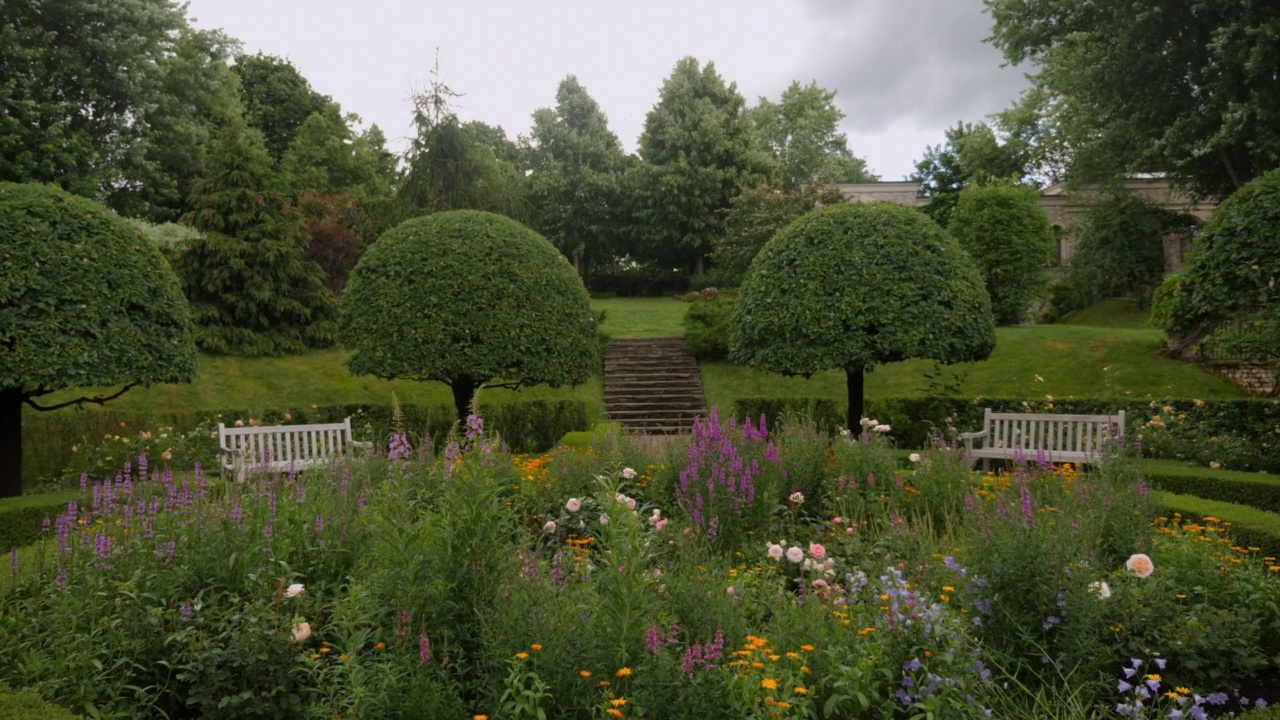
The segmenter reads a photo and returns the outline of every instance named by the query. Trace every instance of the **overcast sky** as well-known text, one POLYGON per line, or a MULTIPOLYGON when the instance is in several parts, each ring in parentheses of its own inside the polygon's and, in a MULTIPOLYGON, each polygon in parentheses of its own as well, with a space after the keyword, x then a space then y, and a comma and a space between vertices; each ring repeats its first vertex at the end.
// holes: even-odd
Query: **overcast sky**
POLYGON ((775 100, 792 79, 837 91, 836 102, 848 116, 843 125, 851 147, 884 180, 900 180, 911 171, 927 145, 944 142, 943 131, 959 120, 976 121, 1008 106, 1026 84, 1020 69, 1001 68, 1001 54, 983 41, 991 25, 980 0, 657 0, 623 2, 593 0, 190 0, 188 13, 198 28, 222 28, 250 53, 260 51, 290 59, 317 90, 384 130, 396 150, 411 131, 409 93, 425 87, 438 49, 444 83, 465 96, 458 100, 459 116, 502 126, 511 138, 527 132, 534 109, 553 105, 556 88, 566 74, 575 74, 602 107, 627 150, 633 152, 646 115, 677 60, 688 55, 713 63, 753 105, 761 95, 775 100))

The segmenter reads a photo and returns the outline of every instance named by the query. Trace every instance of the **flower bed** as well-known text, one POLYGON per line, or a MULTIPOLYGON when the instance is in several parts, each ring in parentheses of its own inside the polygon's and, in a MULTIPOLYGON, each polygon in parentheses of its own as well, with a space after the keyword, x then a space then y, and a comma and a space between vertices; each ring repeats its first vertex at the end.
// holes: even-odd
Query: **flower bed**
POLYGON ((1233 544, 1223 524, 1158 514, 1133 463, 1120 456, 1089 473, 1031 462, 1002 474, 975 476, 952 448, 923 449, 902 471, 888 443, 892 428, 832 438, 806 427, 718 421, 713 415, 688 439, 602 436, 589 448, 510 457, 476 419, 438 454, 394 436, 389 457, 228 486, 191 472, 128 468, 51 521, 40 544, 24 553, 0 608, 0 632, 11 652, 0 654, 0 681, 97 717, 297 718, 920 717, 1088 716, 1091 710, 1136 717, 1219 715, 1274 700, 1280 644, 1280 564, 1264 553, 1233 544))

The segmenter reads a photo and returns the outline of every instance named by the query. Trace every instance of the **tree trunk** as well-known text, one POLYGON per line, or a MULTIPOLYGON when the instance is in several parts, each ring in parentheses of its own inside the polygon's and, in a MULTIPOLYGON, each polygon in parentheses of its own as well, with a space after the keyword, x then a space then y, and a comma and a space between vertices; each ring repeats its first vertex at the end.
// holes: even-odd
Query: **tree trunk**
POLYGON ((465 427, 467 418, 470 413, 472 401, 478 384, 472 378, 456 378, 450 384, 453 395, 455 407, 458 417, 458 424, 460 429, 465 427))
POLYGON ((847 381, 847 398, 848 402, 847 419, 847 428, 852 432, 860 432, 861 429, 859 423, 864 415, 864 371, 862 367, 846 369, 847 381))
POLYGON ((23 394, 21 388, 1 388, 0 393, 0 497, 18 496, 22 494, 22 416, 23 394))
POLYGON ((704 253, 700 250, 696 251, 694 271, 694 275, 700 276, 704 274, 704 253))
POLYGON ((572 257, 572 264, 575 271, 581 276, 582 274, 582 269, 581 258, 579 253, 575 252, 572 257))

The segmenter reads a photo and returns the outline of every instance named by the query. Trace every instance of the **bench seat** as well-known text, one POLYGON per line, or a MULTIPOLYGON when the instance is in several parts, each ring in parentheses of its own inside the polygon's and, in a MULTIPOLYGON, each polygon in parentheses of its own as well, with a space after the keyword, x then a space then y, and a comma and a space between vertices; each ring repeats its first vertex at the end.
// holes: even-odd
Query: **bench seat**
POLYGON ((356 450, 371 449, 373 443, 356 441, 352 437, 350 416, 340 423, 270 426, 229 427, 222 423, 218 426, 221 468, 224 476, 242 480, 249 472, 286 472, 327 465, 336 457, 349 455, 356 450))
POLYGON ((991 459, 1012 460, 1022 458, 1032 462, 1041 456, 1054 463, 1068 462, 1097 464, 1115 443, 1123 445, 1125 429, 1125 410, 1115 415, 1060 414, 1046 413, 997 413, 986 407, 981 431, 961 433, 957 438, 964 442, 967 455, 974 464, 981 458, 985 472, 991 459))

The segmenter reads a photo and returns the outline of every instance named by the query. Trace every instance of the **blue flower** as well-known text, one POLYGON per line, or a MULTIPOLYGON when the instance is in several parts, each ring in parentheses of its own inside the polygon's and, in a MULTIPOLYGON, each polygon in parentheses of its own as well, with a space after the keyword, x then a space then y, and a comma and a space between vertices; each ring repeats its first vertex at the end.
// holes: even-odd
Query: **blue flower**
POLYGON ((909 661, 903 664, 903 671, 912 671, 920 669, 922 667, 922 663, 918 659, 914 658, 909 661))
POLYGON ((1121 693, 1126 693, 1130 691, 1133 686, 1129 683, 1123 680, 1118 680, 1118 691, 1121 693))
POLYGON ((1162 670, 1166 668, 1167 660, 1164 658, 1156 658, 1155 662, 1158 668, 1162 670))
POLYGON ((1226 703, 1229 699, 1227 694, 1220 692, 1210 694, 1206 698, 1207 702, 1213 705, 1221 705, 1226 703))

